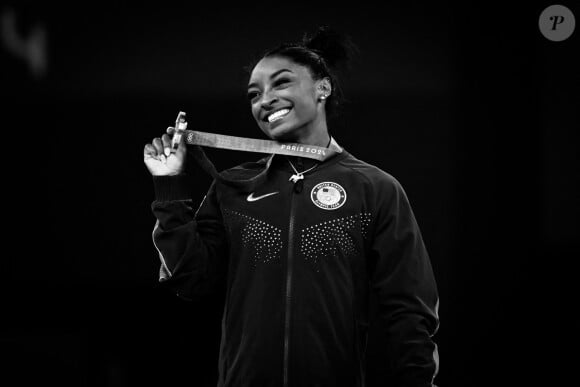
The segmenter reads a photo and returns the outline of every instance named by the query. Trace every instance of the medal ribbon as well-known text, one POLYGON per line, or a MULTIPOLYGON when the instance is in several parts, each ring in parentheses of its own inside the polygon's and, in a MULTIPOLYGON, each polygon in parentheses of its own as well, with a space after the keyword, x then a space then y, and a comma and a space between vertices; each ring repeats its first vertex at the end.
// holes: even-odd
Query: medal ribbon
POLYGON ((309 158, 323 161, 343 151, 342 149, 332 137, 328 148, 297 143, 287 143, 270 140, 255 139, 210 133, 190 130, 186 130, 187 126, 185 119, 186 112, 179 112, 175 125, 176 131, 174 135, 172 148, 176 149, 181 137, 185 135, 185 144, 192 145, 193 156, 204 171, 220 182, 246 190, 251 191, 264 180, 271 164, 274 155, 278 154, 309 158), (225 173, 219 173, 204 152, 201 146, 224 149, 270 154, 266 162, 265 168, 256 175, 249 178, 240 180, 227 177, 225 173))
POLYGON ((343 151, 332 138, 329 148, 317 146, 294 143, 286 143, 270 140, 255 139, 225 135, 189 130, 184 130, 186 144, 204 146, 216 148, 243 151, 262 153, 271 153, 315 159, 321 161, 343 151))

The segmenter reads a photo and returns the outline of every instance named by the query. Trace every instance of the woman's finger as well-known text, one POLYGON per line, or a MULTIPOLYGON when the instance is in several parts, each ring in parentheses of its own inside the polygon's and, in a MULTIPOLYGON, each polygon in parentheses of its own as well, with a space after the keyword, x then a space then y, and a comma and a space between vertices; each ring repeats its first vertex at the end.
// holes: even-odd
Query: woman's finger
POLYGON ((162 137, 162 140, 164 152, 165 155, 168 156, 171 154, 171 139, 169 135, 168 134, 164 134, 162 137))
POLYGON ((156 157, 157 155, 157 151, 155 147, 151 144, 146 144, 144 148, 144 155, 147 156, 156 157))
POLYGON ((158 156, 159 155, 163 154, 163 144, 161 139, 159 138, 154 138, 152 142, 152 144, 155 148, 157 152, 158 156))

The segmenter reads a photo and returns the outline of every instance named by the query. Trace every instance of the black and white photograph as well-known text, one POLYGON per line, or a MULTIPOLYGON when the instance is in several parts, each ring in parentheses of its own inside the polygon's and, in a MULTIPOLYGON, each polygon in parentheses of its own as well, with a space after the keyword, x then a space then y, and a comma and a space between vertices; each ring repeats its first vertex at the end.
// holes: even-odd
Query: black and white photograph
POLYGON ((100 2, 81 3, 10 1, 0 4, 1 121, 4 139, 4 247, 0 264, 0 385, 7 387, 49 386, 69 387, 418 387, 559 386, 573 384, 577 355, 576 262, 580 256, 580 165, 579 160, 580 54, 577 1, 488 2, 429 1, 236 3, 100 2))

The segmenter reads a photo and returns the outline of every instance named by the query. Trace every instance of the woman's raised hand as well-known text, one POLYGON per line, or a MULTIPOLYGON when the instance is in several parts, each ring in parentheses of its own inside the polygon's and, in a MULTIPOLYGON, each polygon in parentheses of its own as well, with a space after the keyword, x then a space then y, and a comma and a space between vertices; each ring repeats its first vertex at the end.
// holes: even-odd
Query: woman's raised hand
POLYGON ((183 172, 185 162, 186 154, 185 136, 182 137, 177 150, 172 153, 171 148, 172 143, 171 138, 176 130, 172 127, 168 127, 165 134, 160 138, 154 138, 151 143, 146 144, 144 148, 144 162, 152 176, 170 176, 179 174, 183 172))

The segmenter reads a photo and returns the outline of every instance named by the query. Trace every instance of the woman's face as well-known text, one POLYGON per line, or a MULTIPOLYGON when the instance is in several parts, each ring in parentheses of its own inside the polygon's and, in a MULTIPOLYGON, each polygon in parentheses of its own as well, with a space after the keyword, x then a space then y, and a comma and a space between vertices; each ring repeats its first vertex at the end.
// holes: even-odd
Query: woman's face
POLYGON ((323 104, 319 103, 316 86, 320 83, 313 80, 308 68, 283 57, 268 57, 263 59, 253 68, 248 87, 248 98, 251 104, 252 114, 261 130, 272 139, 283 141, 292 141, 320 127, 317 123, 325 119, 323 104))

